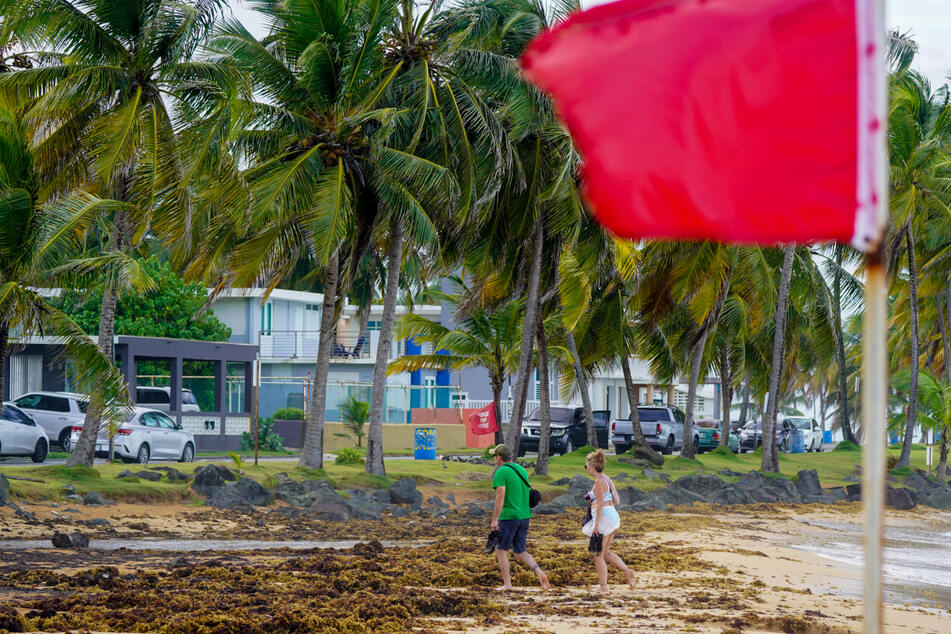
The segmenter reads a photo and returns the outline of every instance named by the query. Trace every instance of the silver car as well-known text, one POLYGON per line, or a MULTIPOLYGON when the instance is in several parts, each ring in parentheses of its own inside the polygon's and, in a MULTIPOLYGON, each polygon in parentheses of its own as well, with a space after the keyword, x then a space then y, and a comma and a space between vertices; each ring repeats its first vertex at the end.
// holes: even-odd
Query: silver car
MULTIPOLYGON (((167 459, 190 462, 195 458, 195 440, 191 433, 182 429, 173 419, 161 411, 136 406, 129 420, 119 426, 114 437, 114 454, 126 462, 148 463, 152 459, 167 459)), ((96 444, 96 455, 100 457, 108 457, 109 447, 108 429, 101 429, 97 437, 96 444)), ((83 426, 73 426, 72 443, 74 448, 83 426)))
MULTIPOLYGON (((145 406, 166 412, 173 411, 171 404, 171 388, 160 386, 138 386, 136 389, 136 404, 145 406)), ((185 412, 200 411, 200 408, 194 395, 190 389, 183 388, 180 393, 180 411, 185 412)))
POLYGON ((40 463, 46 459, 49 447, 49 440, 46 432, 33 419, 11 403, 1 403, 0 408, 0 456, 30 456, 33 462, 40 463))
POLYGON ((65 451, 70 451, 71 430, 74 425, 82 425, 84 420, 89 397, 84 395, 66 392, 31 392, 17 397, 13 402, 45 430, 48 436, 65 451))

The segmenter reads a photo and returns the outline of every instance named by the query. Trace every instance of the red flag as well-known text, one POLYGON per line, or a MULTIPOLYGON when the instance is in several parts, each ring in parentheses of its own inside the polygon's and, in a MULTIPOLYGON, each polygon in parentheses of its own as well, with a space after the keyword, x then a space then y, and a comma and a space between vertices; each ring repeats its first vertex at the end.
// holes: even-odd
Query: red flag
POLYGON ((494 403, 473 412, 469 417, 470 428, 473 434, 480 435, 494 433, 498 430, 494 407, 494 403))
POLYGON ((532 43, 521 60, 527 77, 549 93, 583 156, 582 177, 586 195, 598 219, 617 235, 630 238, 704 239, 759 244, 821 240, 850 241, 861 249, 880 234, 875 207, 876 168, 884 152, 884 109, 876 95, 884 78, 879 65, 880 30, 871 0, 622 0, 576 14, 532 43))

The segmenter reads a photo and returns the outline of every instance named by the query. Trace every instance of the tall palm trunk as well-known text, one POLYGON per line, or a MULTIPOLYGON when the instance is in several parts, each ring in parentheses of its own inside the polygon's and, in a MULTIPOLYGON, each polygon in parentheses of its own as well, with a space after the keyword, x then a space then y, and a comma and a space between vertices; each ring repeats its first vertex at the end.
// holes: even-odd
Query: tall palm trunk
POLYGON ((627 355, 623 355, 621 364, 631 416, 634 448, 632 452, 637 457, 645 459, 659 466, 663 464, 664 460, 663 456, 647 444, 639 420, 638 400, 627 355))
POLYGON ((367 473, 385 476, 382 441, 382 430, 386 369, 391 349, 391 341, 394 322, 402 253, 403 231, 401 222, 394 217, 391 224, 384 303, 375 364, 371 400, 370 421, 365 469, 367 473))
POLYGON ((836 245, 836 266, 833 283, 833 294, 834 342, 836 349, 838 388, 840 393, 839 414, 839 423, 844 439, 855 444, 858 444, 853 433, 849 419, 849 410, 847 380, 847 371, 841 310, 841 286, 840 271, 844 246, 836 245))
POLYGON ((500 375, 497 377, 490 377, 490 381, 493 394, 493 403, 496 423, 495 440, 496 445, 504 443, 504 439, 502 427, 502 417, 501 396, 504 383, 504 376, 500 375))
POLYGON ((732 382, 732 370, 729 355, 729 349, 727 345, 720 349, 721 360, 720 358, 721 403, 721 428, 720 433, 719 446, 724 447, 728 447, 728 440, 731 428, 731 411, 734 392, 732 382))
POLYGON ((542 321, 539 317, 537 321, 536 336, 538 344, 538 367, 541 378, 540 385, 540 424, 538 454, 535 469, 535 475, 547 475, 548 471, 550 451, 550 390, 548 378, 548 365, 547 344, 542 321))
POLYGON ((781 272, 781 276, 775 325, 771 371, 770 376, 768 405, 762 427, 762 439, 763 453, 761 465, 761 470, 765 472, 779 472, 778 463, 778 455, 776 449, 776 424, 784 351, 786 322, 792 270, 795 252, 795 246, 791 245, 784 248, 784 257, 781 272))
POLYGON ((908 252, 909 276, 909 291, 911 330, 911 349, 908 412, 901 452, 896 467, 909 467, 910 461, 911 445, 913 441, 913 432, 916 425, 919 373, 919 356, 920 352, 919 333, 918 300, 918 276, 912 227, 910 220, 905 227, 905 235, 908 252))
POLYGON ((6 361, 8 353, 9 335, 9 323, 3 320, 0 324, 0 403, 7 398, 13 398, 13 394, 6 394, 5 384, 6 378, 6 361))
POLYGON ((571 356, 576 380, 581 397, 583 407, 587 425, 587 444, 596 447, 598 446, 596 429, 587 381, 585 377, 573 334, 570 330, 566 329, 565 334, 566 343, 571 356))
POLYGON ((307 468, 323 468, 323 441, 326 411, 327 383, 333 338, 339 267, 339 247, 330 258, 324 280, 322 309, 317 357, 315 365, 313 386, 304 443, 298 465, 307 468))
POLYGON ((521 427, 531 377, 532 363, 532 352, 534 339, 535 323, 538 306, 538 291, 542 256, 543 236, 543 227, 539 218, 533 233, 530 268, 529 272, 525 314, 523 320, 521 345, 516 386, 511 415, 507 431, 507 442, 515 454, 517 454, 521 427))
POLYGON ((936 473, 938 479, 940 483, 945 484, 947 475, 947 468, 949 448, 949 434, 951 434, 951 427, 946 425, 942 428, 941 433, 940 458, 936 473))

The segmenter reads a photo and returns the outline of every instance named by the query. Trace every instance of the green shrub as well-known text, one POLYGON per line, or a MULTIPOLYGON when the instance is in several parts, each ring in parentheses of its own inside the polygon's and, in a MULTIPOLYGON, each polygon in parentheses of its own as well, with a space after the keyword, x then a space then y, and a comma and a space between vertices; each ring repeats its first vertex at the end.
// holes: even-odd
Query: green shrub
POLYGON ((861 452, 861 447, 847 440, 844 440, 838 444, 832 451, 857 452, 861 452))
POLYGON ((707 453, 712 456, 717 456, 731 460, 739 461, 739 458, 727 447, 719 446, 707 453))
POLYGON ((352 448, 343 448, 338 453, 335 459, 335 463, 343 465, 352 464, 358 464, 363 462, 364 460, 358 451, 352 448))
POLYGON ((301 421, 305 419, 303 409, 292 407, 285 407, 279 409, 274 412, 272 418, 275 420, 297 420, 301 421))
POLYGON ((912 468, 907 466, 896 468, 890 470, 890 473, 895 476, 910 476, 913 472, 912 468))
MULTIPOLYGON (((265 451, 284 451, 283 444, 283 438, 279 435, 273 432, 274 421, 272 417, 266 419, 258 418, 258 449, 265 451)), ((240 450, 247 451, 254 449, 254 439, 250 432, 243 432, 241 436, 240 445, 240 450)))
POLYGON ((362 439, 364 436, 364 425, 369 421, 369 416, 370 404, 360 400, 351 394, 347 399, 339 404, 342 421, 346 431, 345 433, 337 433, 336 436, 346 438, 352 438, 355 442, 358 448, 362 446, 362 439))

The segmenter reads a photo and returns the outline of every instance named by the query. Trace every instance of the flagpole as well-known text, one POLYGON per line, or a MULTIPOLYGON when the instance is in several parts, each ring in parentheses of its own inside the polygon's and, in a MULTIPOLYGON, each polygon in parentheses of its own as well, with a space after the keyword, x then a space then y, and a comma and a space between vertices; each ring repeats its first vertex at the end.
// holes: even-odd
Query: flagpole
POLYGON ((879 144, 874 170, 873 189, 874 213, 879 228, 877 240, 866 256, 866 274, 862 377, 862 405, 864 434, 862 498, 865 523, 864 620, 866 634, 880 634, 883 630, 883 604, 882 581, 885 495, 887 394, 887 291, 883 239, 888 217, 889 182, 887 140, 888 85, 885 58, 886 54, 884 37, 885 0, 874 0, 873 21, 878 43, 874 58, 878 82, 874 82, 875 111, 882 120, 878 122, 879 144))

